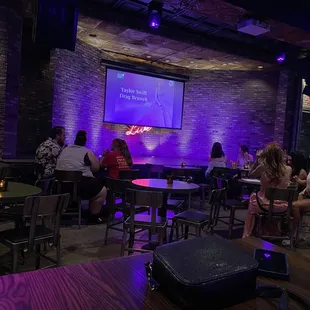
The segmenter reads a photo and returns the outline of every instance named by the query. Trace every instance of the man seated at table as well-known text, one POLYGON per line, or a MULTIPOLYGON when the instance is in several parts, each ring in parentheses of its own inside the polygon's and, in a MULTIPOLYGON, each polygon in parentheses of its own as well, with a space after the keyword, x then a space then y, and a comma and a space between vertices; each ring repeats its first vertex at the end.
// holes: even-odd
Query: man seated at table
POLYGON ((131 155, 129 151, 129 149, 125 140, 119 139, 115 139, 112 141, 111 152, 107 149, 104 153, 104 156, 101 162, 102 167, 107 167, 108 177, 115 179, 119 179, 119 172, 122 170, 131 170, 131 167, 133 163, 131 155))
POLYGON ((52 177, 54 175, 57 159, 59 156, 65 143, 65 128, 61 126, 57 126, 52 129, 52 131, 50 136, 47 140, 40 144, 36 151, 35 160, 36 167, 40 167, 39 171, 37 171, 38 177, 39 178, 43 177, 44 178, 52 177))

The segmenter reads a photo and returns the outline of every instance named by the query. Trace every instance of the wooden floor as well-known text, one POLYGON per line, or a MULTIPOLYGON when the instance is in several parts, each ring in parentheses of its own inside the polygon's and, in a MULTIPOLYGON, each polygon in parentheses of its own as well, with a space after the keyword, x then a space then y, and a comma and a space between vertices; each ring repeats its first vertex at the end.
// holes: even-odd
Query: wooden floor
MULTIPOLYGON (((117 257, 120 255, 120 250, 121 232, 112 231, 109 234, 108 243, 105 247, 103 243, 106 226, 107 225, 103 224, 102 225, 84 226, 79 230, 74 226, 62 227, 61 230, 62 238, 61 243, 62 265, 68 265, 117 257)), ((8 250, 5 246, 0 245, 0 264, 2 265, 11 260, 8 250)), ((34 267, 34 260, 32 256, 27 259, 25 264, 20 267, 20 271, 32 270, 34 267)), ((219 223, 216 229, 216 233, 224 237, 227 235, 227 226, 223 224, 219 223)), ((307 249, 297 249, 297 251, 310 258, 310 243, 307 249)), ((236 229, 233 234, 233 238, 240 238, 242 235, 242 229, 236 229)), ((0 230, 4 230, 13 227, 12 224, 6 224, 2 223, 0 226, 0 230)), ((240 219, 244 219, 247 211, 241 211, 237 214, 240 219)), ((196 209, 200 208, 198 199, 191 204, 196 209)), ((48 265, 49 262, 42 260, 42 267, 48 265)), ((136 243, 136 247, 140 247, 145 243, 136 243)), ((48 254, 52 256, 56 253, 52 251, 48 254)), ((228 214, 224 211, 221 211, 222 214, 228 214)))

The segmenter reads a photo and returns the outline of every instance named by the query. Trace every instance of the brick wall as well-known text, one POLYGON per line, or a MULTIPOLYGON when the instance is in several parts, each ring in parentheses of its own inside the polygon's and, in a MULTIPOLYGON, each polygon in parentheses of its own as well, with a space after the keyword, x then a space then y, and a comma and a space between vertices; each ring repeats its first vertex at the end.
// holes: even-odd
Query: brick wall
MULTIPOLYGON (((232 160, 236 158, 240 144, 248 144, 252 150, 274 140, 276 131, 278 137, 284 133, 284 128, 275 129, 274 121, 276 116, 278 98, 279 72, 251 71, 212 71, 196 70, 189 71, 190 81, 186 83, 185 92, 183 124, 183 129, 179 131, 156 129, 143 135, 126 137, 132 153, 136 156, 163 156, 206 159, 208 155, 213 142, 219 141, 223 143, 224 150, 232 160)), ((75 53, 57 49, 55 57, 55 80, 53 118, 53 125, 64 125, 67 130, 67 142, 72 144, 76 132, 80 129, 87 130, 89 138, 88 146, 99 154, 106 148, 110 146, 111 140, 115 137, 125 138, 126 126, 102 125, 104 105, 105 75, 105 68, 100 67, 101 53, 96 49, 78 41, 75 53)))
POLYGON ((18 119, 18 103, 19 81, 21 50, 22 16, 23 18, 23 2, 20 0, 10 1, 12 0, 2 1, 0 8, 0 146, 0 157, 16 157, 16 151, 17 127, 18 119))

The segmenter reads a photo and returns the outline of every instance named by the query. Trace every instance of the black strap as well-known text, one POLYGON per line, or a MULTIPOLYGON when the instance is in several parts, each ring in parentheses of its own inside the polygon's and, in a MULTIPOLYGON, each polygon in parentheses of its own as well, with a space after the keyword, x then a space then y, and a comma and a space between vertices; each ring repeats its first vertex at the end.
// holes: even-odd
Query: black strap
POLYGON ((257 285, 256 290, 256 296, 262 298, 280 298, 279 310, 288 310, 289 308, 289 298, 293 299, 298 302, 302 305, 304 309, 310 310, 310 301, 306 299, 303 298, 290 290, 284 289, 278 286, 261 285, 257 285))

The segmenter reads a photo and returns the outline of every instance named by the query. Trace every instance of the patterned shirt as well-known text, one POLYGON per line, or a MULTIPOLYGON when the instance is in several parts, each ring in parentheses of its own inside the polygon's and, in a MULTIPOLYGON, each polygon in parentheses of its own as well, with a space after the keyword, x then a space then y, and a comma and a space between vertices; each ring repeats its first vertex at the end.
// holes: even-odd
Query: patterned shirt
POLYGON ((51 138, 40 144, 36 151, 35 162, 37 164, 39 164, 43 167, 44 171, 43 177, 53 176, 56 166, 57 159, 60 154, 62 149, 58 143, 54 140, 51 138))

